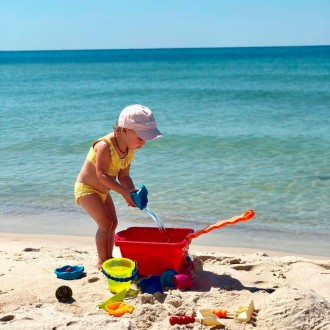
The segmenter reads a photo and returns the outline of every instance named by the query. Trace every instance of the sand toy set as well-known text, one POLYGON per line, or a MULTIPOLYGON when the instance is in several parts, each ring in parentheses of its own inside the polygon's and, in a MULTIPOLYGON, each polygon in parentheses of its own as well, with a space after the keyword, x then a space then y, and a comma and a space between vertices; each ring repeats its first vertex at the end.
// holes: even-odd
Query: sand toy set
MULTIPOLYGON (((253 218, 254 210, 249 210, 241 215, 224 220, 196 231, 190 228, 165 228, 161 226, 155 227, 130 227, 115 234, 115 245, 119 247, 122 257, 108 260, 102 265, 102 273, 107 277, 109 290, 115 295, 99 306, 113 316, 120 316, 126 313, 133 313, 134 305, 124 304, 124 299, 140 292, 152 294, 170 289, 190 289, 193 283, 193 274, 195 266, 189 255, 189 246, 192 240, 201 235, 228 225, 232 225, 242 221, 247 221, 253 218), (137 284, 137 290, 132 290, 131 283, 137 284)), ((203 325, 222 325, 221 318, 233 318, 239 321, 249 322, 254 309, 253 302, 247 307, 240 307, 236 312, 231 312, 213 309, 199 309, 196 316, 172 316, 169 324, 185 324, 197 322, 203 325)), ((148 202, 146 189, 143 185, 132 196, 138 208, 142 210, 146 208, 148 202)))
POLYGON ((237 223, 241 221, 249 221, 254 215, 254 210, 249 210, 243 214, 227 220, 222 220, 215 224, 195 232, 190 228, 168 228, 161 230, 155 227, 131 227, 125 230, 118 232, 115 236, 115 245, 119 247, 122 256, 125 260, 115 258, 105 262, 103 266, 103 273, 109 278, 109 287, 111 292, 117 292, 125 286, 124 281, 130 282, 134 279, 139 279, 138 286, 143 293, 148 293, 163 292, 165 288, 188 289, 192 286, 192 272, 194 265, 188 253, 190 241, 195 238, 212 230, 237 223), (109 264, 115 264, 117 265, 107 270, 109 264), (129 262, 126 260, 130 260, 130 266, 125 267, 129 262))
MULTIPOLYGON (((153 294, 157 292, 164 293, 165 290, 172 289, 189 290, 193 284, 193 278, 197 267, 189 254, 189 245, 193 239, 214 230, 243 221, 247 221, 253 218, 255 214, 253 210, 249 210, 239 216, 233 217, 227 220, 223 220, 196 231, 190 228, 165 228, 157 216, 147 207, 148 201, 148 191, 142 184, 137 192, 132 193, 132 198, 139 209, 148 211, 159 227, 130 227, 115 234, 114 244, 119 247, 122 257, 109 259, 103 263, 101 271, 107 278, 109 291, 115 294, 110 298, 98 306, 111 315, 118 317, 134 311, 134 305, 125 303, 124 299, 133 297, 140 293, 146 293, 153 294), (135 289, 131 287, 133 282, 135 289)), ((187 324, 197 322, 203 325, 210 326, 223 325, 221 318, 233 318, 238 321, 249 322, 254 311, 253 300, 247 307, 241 306, 235 311, 226 311, 218 309, 198 309, 196 316, 172 316, 169 320, 171 325, 180 324, 187 324)), ((81 278, 84 267, 66 265, 54 270, 58 278, 66 280, 81 278)), ((59 301, 72 298, 72 290, 65 286, 58 289, 56 295, 59 301)))

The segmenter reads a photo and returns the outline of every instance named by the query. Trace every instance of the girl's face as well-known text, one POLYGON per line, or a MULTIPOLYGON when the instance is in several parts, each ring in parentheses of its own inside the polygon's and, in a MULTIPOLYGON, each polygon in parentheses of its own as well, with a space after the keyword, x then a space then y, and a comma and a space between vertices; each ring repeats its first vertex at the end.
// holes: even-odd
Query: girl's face
POLYGON ((144 146, 145 142, 144 140, 140 138, 134 130, 130 129, 123 129, 123 136, 125 140, 124 140, 129 149, 136 150, 134 149, 138 149, 144 146))

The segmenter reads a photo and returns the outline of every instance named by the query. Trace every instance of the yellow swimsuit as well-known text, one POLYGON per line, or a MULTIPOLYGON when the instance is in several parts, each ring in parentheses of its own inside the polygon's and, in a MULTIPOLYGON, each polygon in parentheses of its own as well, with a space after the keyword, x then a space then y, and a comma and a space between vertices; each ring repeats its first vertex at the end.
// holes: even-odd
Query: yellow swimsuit
POLYGON ((127 155, 125 158, 121 159, 118 155, 116 150, 113 144, 110 139, 105 138, 107 137, 103 137, 93 142, 91 147, 88 153, 87 158, 95 167, 96 161, 96 150, 95 152, 94 147, 99 141, 103 141, 107 143, 109 147, 111 155, 111 157, 108 170, 108 174, 111 176, 117 176, 117 175, 121 169, 127 168, 129 164, 133 161, 134 157, 134 152, 133 150, 129 150, 127 155))
MULTIPOLYGON (((111 140, 105 137, 103 137, 94 141, 87 155, 87 158, 95 167, 96 163, 96 152, 93 147, 100 141, 105 141, 108 145, 110 150, 111 156, 109 164, 108 173, 111 176, 117 176, 120 170, 127 168, 134 158, 134 150, 129 150, 127 155, 125 158, 121 159, 117 153, 111 140)), ((97 191, 96 189, 83 183, 77 181, 75 185, 75 200, 77 205, 79 205, 78 200, 80 197, 95 193, 99 195, 104 202, 108 194, 97 191)))

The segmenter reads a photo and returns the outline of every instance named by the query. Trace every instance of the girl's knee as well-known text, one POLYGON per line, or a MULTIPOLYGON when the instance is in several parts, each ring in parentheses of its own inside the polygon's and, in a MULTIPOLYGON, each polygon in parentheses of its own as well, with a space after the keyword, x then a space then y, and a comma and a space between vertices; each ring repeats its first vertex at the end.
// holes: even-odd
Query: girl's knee
POLYGON ((118 223, 117 219, 115 220, 109 218, 108 221, 102 222, 102 224, 99 224, 98 229, 105 232, 109 232, 107 233, 114 231, 117 227, 118 223))

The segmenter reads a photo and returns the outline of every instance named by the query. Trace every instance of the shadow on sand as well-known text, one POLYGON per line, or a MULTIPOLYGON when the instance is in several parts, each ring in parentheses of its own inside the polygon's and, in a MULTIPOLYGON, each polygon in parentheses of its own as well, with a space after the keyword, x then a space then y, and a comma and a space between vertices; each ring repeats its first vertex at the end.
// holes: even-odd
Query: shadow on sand
POLYGON ((273 288, 266 288, 254 287, 256 286, 250 287, 244 286, 241 282, 227 274, 219 275, 209 271, 204 271, 194 278, 192 288, 189 290, 199 292, 208 292, 213 287, 219 288, 223 289, 227 291, 236 291, 247 290, 251 292, 264 291, 268 293, 272 293, 276 290, 273 288))

